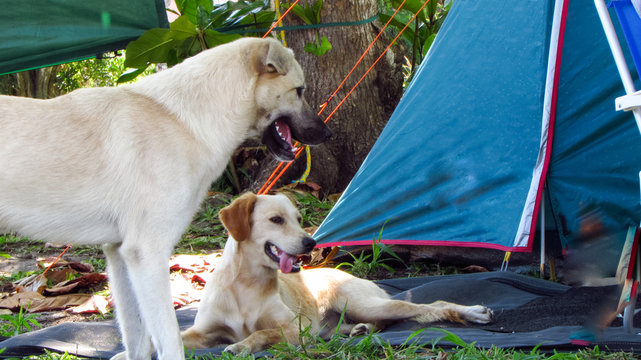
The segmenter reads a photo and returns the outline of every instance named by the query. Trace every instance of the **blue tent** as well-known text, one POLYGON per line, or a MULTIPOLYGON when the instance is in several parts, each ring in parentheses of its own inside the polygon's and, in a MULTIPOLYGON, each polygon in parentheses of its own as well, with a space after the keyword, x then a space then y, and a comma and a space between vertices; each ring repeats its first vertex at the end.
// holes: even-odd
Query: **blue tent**
POLYGON ((475 247, 521 252, 532 251, 541 203, 544 198, 548 232, 552 231, 565 245, 579 234, 583 216, 594 213, 607 230, 624 234, 629 226, 638 225, 641 218, 639 199, 639 171, 641 167, 641 141, 632 114, 615 111, 614 98, 625 94, 593 2, 589 0, 456 0, 429 53, 365 161, 315 236, 321 246, 370 244, 384 227, 381 239, 386 244, 433 245, 475 247))

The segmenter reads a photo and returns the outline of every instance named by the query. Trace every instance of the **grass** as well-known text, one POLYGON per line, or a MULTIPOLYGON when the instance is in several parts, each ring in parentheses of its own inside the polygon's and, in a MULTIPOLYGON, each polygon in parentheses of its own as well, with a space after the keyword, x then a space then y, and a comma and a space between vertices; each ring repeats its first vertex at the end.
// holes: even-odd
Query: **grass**
POLYGON ((367 278, 376 273, 379 269, 383 269, 393 274, 396 271, 391 266, 385 263, 391 259, 396 261, 406 266, 403 260, 388 246, 382 243, 381 241, 384 225, 382 226, 377 238, 376 234, 372 240, 371 253, 367 253, 361 250, 358 256, 351 253, 347 253, 351 258, 352 262, 343 262, 337 265, 336 268, 345 267, 347 271, 358 277, 363 277, 367 278), (383 257, 384 253, 388 255, 388 257, 383 257))
MULTIPOLYGON (((269 349, 267 358, 300 360, 315 359, 397 359, 402 360, 435 359, 439 360, 448 359, 482 359, 486 360, 511 359, 524 360, 553 359, 567 360, 572 359, 636 359, 633 355, 628 353, 603 351, 597 347, 570 353, 545 353, 536 348, 530 351, 525 351, 493 347, 489 349, 480 349, 464 342, 454 334, 442 330, 444 335, 435 341, 428 343, 419 343, 414 341, 420 332, 416 332, 401 346, 390 345, 375 333, 359 338, 352 339, 337 334, 328 340, 324 340, 304 330, 300 338, 306 346, 296 346, 289 344, 279 344, 269 349), (456 347, 439 346, 444 340, 453 343, 456 347)), ((176 253, 207 253, 223 247, 226 237, 224 228, 218 219, 218 211, 230 203, 233 197, 225 194, 215 193, 209 196, 196 216, 176 249, 176 253)), ((377 270, 394 270, 386 262, 393 259, 396 263, 403 264, 402 260, 387 246, 379 242, 383 229, 373 237, 371 250, 358 255, 350 254, 353 261, 341 265, 357 275, 373 273, 377 270)), ((289 191, 289 195, 297 204, 302 215, 304 227, 318 226, 333 206, 333 202, 329 200, 320 200, 310 194, 289 191)), ((35 315, 20 313, 0 316, 0 336, 10 336, 39 328, 35 315)), ((9 234, 0 237, 0 256, 5 252, 11 255, 22 254, 32 251, 43 251, 43 244, 9 234)), ((98 247, 73 247, 71 253, 86 256, 97 271, 104 271, 104 260, 98 247)), ((420 275, 427 270, 437 273, 446 272, 440 265, 417 263, 408 265, 407 273, 420 275)), ((74 360, 83 359, 72 355, 47 352, 42 355, 23 358, 33 360, 74 360)), ((190 360, 224 359, 229 360, 256 359, 253 355, 236 356, 225 353, 221 357, 207 356, 189 356, 190 360)), ((13 274, 6 280, 14 281, 34 272, 22 272, 13 274)))
POLYGON ((25 314, 24 310, 21 306, 17 314, 8 314, 0 315, 0 336, 9 337, 14 336, 40 328, 42 326, 36 321, 37 315, 29 314, 25 314))
MULTIPOLYGON (((545 353, 537 347, 528 351, 498 348, 494 346, 488 349, 478 348, 472 343, 466 343, 456 335, 446 330, 435 328, 415 331, 400 347, 391 345, 374 332, 364 337, 350 338, 336 334, 326 341, 304 330, 301 334, 301 340, 306 346, 300 346, 283 343, 278 344, 268 349, 266 359, 291 360, 313 360, 317 359, 360 360, 378 359, 409 360, 429 359, 442 360, 501 360, 505 359, 520 360, 614 360, 637 359, 633 354, 622 352, 612 352, 604 351, 597 347, 577 351, 570 353, 559 352, 545 353), (429 343, 421 343, 415 340, 417 335, 426 330, 441 331, 444 335, 429 343), (438 345, 445 341, 455 346, 438 345)), ((220 356, 208 355, 200 356, 188 355, 187 360, 211 360, 215 359, 232 360, 254 360, 256 356, 249 354, 234 355, 225 352, 220 356)), ((82 358, 67 354, 58 354, 47 352, 46 354, 24 358, 34 360, 77 360, 82 358)))

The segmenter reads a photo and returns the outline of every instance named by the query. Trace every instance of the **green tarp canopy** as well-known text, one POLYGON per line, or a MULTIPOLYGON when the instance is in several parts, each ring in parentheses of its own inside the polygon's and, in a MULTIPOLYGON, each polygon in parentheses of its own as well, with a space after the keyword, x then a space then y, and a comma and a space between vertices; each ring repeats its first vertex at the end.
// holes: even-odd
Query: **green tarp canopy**
POLYGON ((4 6, 0 15, 0 74, 31 69, 93 57, 108 52, 125 48, 127 43, 135 39, 150 28, 169 27, 163 0, 20 0, 4 6))

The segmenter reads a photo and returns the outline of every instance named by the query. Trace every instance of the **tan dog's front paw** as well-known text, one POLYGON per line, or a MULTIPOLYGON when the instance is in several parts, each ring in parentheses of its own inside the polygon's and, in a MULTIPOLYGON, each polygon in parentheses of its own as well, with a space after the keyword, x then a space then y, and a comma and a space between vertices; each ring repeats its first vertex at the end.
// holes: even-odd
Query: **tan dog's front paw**
POLYGON ((228 352, 235 355, 239 355, 243 353, 250 353, 251 349, 247 346, 241 343, 236 343, 228 346, 224 349, 224 352, 228 352))
POLYGON ((355 325, 350 332, 349 337, 354 337, 363 335, 367 335, 372 331, 373 327, 371 324, 364 323, 360 323, 356 325, 355 325))
POLYGON ((464 320, 471 322, 482 324, 488 324, 492 319, 493 315, 493 311, 485 306, 479 305, 470 306, 464 311, 462 313, 464 317, 464 320))

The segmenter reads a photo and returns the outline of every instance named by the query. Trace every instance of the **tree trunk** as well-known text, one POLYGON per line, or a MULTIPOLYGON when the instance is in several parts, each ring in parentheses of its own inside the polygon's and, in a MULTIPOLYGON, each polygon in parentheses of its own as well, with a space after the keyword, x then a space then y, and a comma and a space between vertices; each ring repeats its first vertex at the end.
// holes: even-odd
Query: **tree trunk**
MULTIPOLYGON (((330 141, 311 149, 311 171, 308 181, 321 185, 323 193, 329 194, 343 191, 362 163, 390 116, 402 94, 403 75, 402 70, 403 58, 402 49, 395 44, 365 78, 328 122, 334 135, 330 141)), ((299 30, 286 32, 285 37, 288 47, 293 49, 305 72, 307 87, 304 95, 312 107, 322 105, 336 89, 383 26, 377 21, 358 25, 299 30), (303 50, 306 43, 315 41, 317 37, 326 36, 333 48, 319 57, 303 50)), ((353 22, 370 18, 378 13, 378 0, 337 0, 323 2, 320 23, 353 22)), ((321 115, 325 119, 384 50, 391 40, 388 36, 381 36, 321 115)), ((305 167, 304 152, 288 171, 285 182, 298 178, 303 172, 305 167)), ((300 25, 304 23, 291 12, 284 19, 285 25, 300 25)), ((268 168, 263 171, 268 176, 271 172, 268 168)), ((301 0, 301 5, 308 0, 301 0)))
POLYGON ((43 99, 52 98, 60 94, 55 85, 56 81, 56 73, 59 67, 53 66, 32 70, 24 71, 0 77, 0 94, 38 98, 43 99))

